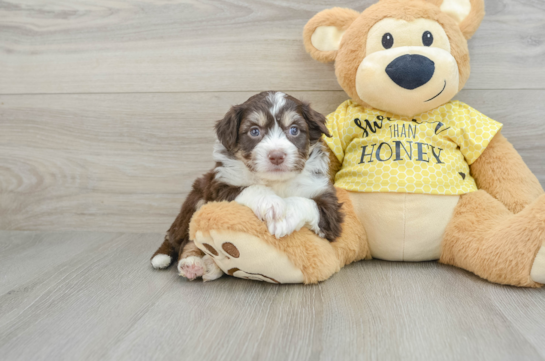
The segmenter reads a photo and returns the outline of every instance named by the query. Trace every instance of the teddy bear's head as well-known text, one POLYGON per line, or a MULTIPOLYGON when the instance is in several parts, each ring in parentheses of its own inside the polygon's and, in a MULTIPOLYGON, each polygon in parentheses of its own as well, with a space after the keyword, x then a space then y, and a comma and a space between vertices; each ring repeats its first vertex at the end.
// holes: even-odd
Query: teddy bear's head
POLYGON ((335 71, 339 83, 352 99, 362 105, 406 116, 412 116, 435 108, 449 101, 463 88, 470 74, 470 66, 467 41, 478 28, 484 16, 484 0, 381 0, 361 13, 349 9, 333 8, 318 13, 306 24, 303 35, 306 49, 314 59, 325 63, 335 61, 335 71))

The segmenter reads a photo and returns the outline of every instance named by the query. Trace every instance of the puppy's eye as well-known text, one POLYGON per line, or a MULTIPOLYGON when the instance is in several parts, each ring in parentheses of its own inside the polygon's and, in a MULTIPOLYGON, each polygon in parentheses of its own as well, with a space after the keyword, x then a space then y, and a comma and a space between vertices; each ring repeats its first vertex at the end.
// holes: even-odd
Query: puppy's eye
POLYGON ((393 46, 394 42, 394 39, 392 35, 393 34, 387 33, 383 35, 382 40, 382 44, 385 49, 389 49, 393 46))
POLYGON ((434 40, 432 33, 429 31, 427 31, 423 33, 422 39, 423 45, 424 45, 428 47, 432 45, 434 40))
POLYGON ((250 136, 254 137, 258 137, 260 135, 260 131, 259 128, 255 127, 251 128, 249 132, 250 136))
POLYGON ((297 136, 299 133, 300 132, 298 128, 294 126, 292 126, 289 131, 291 136, 297 136))

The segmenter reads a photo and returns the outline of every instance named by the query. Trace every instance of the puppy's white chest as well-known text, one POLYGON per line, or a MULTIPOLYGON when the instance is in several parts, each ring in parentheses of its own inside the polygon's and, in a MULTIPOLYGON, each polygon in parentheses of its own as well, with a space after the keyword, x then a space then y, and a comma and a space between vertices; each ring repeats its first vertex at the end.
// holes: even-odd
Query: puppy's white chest
POLYGON ((296 182, 292 181, 288 181, 288 182, 277 183, 267 184, 268 187, 273 190, 274 193, 280 197, 285 198, 296 196, 300 196, 304 197, 306 195, 302 194, 298 194, 300 195, 295 194, 299 188, 300 188, 296 182))

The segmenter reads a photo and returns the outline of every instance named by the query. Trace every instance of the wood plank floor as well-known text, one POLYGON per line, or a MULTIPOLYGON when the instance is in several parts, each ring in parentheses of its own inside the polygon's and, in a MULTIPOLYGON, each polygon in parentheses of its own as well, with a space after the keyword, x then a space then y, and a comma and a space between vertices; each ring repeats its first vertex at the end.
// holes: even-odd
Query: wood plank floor
POLYGON ((418 263, 361 262, 347 267, 326 282, 314 286, 291 285, 275 285, 226 277, 211 283, 189 282, 175 274, 174 269, 154 271, 147 261, 161 238, 160 234, 77 232, 38 232, 0 231, 0 359, 6 360, 266 360, 545 360, 545 289, 521 289, 490 284, 467 272, 432 262, 418 263))

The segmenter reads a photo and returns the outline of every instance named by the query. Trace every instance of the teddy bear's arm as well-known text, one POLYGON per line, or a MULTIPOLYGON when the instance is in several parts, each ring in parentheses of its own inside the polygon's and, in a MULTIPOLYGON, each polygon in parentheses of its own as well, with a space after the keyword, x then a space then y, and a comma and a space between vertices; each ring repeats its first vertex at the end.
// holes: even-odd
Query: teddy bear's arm
POLYGON ((470 167, 471 172, 476 182, 479 189, 485 190, 494 197, 503 203, 512 213, 517 213, 536 200, 544 191, 540 183, 536 177, 527 166, 521 157, 512 145, 501 133, 497 133, 483 153, 470 167))

